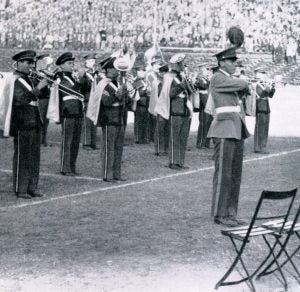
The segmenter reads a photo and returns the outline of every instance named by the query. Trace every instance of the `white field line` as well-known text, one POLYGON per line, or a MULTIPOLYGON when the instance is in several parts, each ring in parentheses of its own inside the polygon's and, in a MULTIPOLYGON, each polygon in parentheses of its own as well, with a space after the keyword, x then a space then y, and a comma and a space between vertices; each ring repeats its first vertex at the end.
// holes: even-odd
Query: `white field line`
MULTIPOLYGON (((120 189, 142 184, 158 181, 165 179, 187 175, 197 173, 214 169, 214 166, 210 166, 208 167, 200 168, 184 172, 181 172, 159 177, 137 181, 133 181, 129 183, 127 183, 116 185, 98 188, 83 192, 70 194, 65 195, 51 198, 42 199, 38 201, 34 201, 27 203, 10 206, 0 208, 1 211, 12 209, 16 209, 38 205, 44 204, 50 202, 77 197, 85 196, 90 195, 94 193, 120 189)), ((282 156, 287 155, 294 153, 300 152, 300 148, 289 151, 285 151, 278 153, 263 156, 250 159, 244 160, 244 163, 250 163, 258 161, 282 156)), ((95 178, 89 177, 83 178, 85 177, 70 177, 70 178, 98 180, 102 180, 95 178)), ((10 172, 12 171, 4 170, 0 169, 0 172, 10 172)), ((56 176, 65 178, 65 177, 58 175, 51 174, 56 177, 56 176)), ((49 176, 45 173, 41 175, 49 176)))
MULTIPOLYGON (((75 180, 73 179, 80 180, 88 180, 99 181, 103 181, 101 180, 103 179, 94 177, 86 176, 65 176, 61 174, 45 173, 40 173, 40 176, 52 177, 60 179, 70 179, 75 180)), ((0 172, 7 173, 12 173, 12 170, 2 169, 0 169, 0 172)))

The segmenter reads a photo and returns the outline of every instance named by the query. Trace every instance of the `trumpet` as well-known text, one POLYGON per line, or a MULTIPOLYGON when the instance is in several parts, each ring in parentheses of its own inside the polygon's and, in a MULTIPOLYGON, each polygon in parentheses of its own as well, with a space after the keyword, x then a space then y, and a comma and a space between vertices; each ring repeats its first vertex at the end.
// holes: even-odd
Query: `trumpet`
POLYGON ((37 79, 39 81, 43 79, 45 79, 51 84, 58 87, 58 90, 69 95, 70 94, 74 95, 77 98, 82 101, 84 101, 84 95, 63 85, 55 83, 54 77, 55 75, 51 72, 44 70, 39 71, 35 70, 31 70, 29 77, 37 79))

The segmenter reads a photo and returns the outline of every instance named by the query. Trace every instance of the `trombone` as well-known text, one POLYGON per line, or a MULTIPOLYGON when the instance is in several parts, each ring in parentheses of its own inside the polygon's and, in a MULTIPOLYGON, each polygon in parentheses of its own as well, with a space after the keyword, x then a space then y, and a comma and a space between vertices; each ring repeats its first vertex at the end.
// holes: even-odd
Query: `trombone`
MULTIPOLYGON (((46 70, 40 70, 40 71, 31 69, 33 70, 30 70, 30 74, 29 77, 35 78, 40 81, 40 80, 45 79, 50 83, 51 82, 54 86, 58 87, 58 90, 69 95, 71 94, 75 96, 74 97, 82 101, 83 103, 85 98, 83 94, 77 92, 63 85, 59 85, 56 83, 55 82, 54 78, 54 74, 46 70)), ((14 70, 16 70, 16 63, 18 62, 14 62, 11 67, 14 70)))
POLYGON ((38 80, 46 79, 50 84, 51 81, 52 85, 59 87, 58 88, 58 90, 69 95, 71 94, 75 96, 75 97, 83 102, 85 98, 83 94, 82 94, 63 85, 55 83, 54 76, 54 74, 50 72, 48 72, 44 70, 43 71, 31 70, 31 72, 30 74, 32 78, 36 78, 38 80))

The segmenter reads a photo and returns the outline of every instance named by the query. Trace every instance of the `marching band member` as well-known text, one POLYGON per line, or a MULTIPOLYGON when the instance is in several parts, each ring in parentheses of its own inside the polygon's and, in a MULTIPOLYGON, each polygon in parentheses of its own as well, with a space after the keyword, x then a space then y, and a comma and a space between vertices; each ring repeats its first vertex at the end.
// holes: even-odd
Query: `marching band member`
POLYGON ((171 71, 165 74, 161 92, 155 108, 155 112, 170 122, 169 154, 169 168, 177 170, 189 168, 184 165, 186 147, 189 133, 192 111, 192 104, 189 98, 192 92, 185 75, 183 62, 185 58, 185 54, 176 54, 169 60, 171 71))
POLYGON ((214 157, 215 159, 215 171, 213 181, 212 215, 214 216, 214 222, 228 226, 236 226, 244 223, 236 218, 241 181, 243 160, 244 139, 250 136, 245 123, 245 116, 237 93, 248 89, 248 82, 242 79, 231 77, 236 69, 236 61, 237 59, 235 46, 224 50, 215 55, 219 64, 219 70, 212 77, 210 83, 210 97, 213 99, 215 115, 207 136, 214 139, 215 143, 214 157))
POLYGON ((133 69, 135 69, 136 73, 136 78, 133 83, 133 87, 138 95, 134 117, 134 135, 135 143, 140 144, 145 144, 149 143, 149 132, 150 114, 148 110, 149 104, 150 95, 149 88, 145 80, 145 65, 143 61, 139 59, 136 59, 133 69))
POLYGON ((157 114, 155 112, 155 107, 159 96, 158 91, 158 80, 157 75, 159 72, 159 68, 162 61, 162 55, 159 54, 159 50, 158 46, 153 46, 144 52, 144 58, 147 65, 146 70, 145 79, 150 88, 150 95, 149 106, 148 110, 150 114, 149 132, 150 142, 154 142, 155 137, 156 122, 156 118, 157 114))
POLYGON ((208 97, 208 91, 209 87, 210 79, 212 75, 208 68, 207 67, 208 63, 204 63, 199 65, 199 72, 196 81, 195 86, 199 91, 200 98, 199 113, 199 123, 197 137, 196 147, 200 149, 205 147, 206 148, 210 148, 210 139, 206 137, 211 123, 212 121, 212 116, 206 113, 205 112, 204 110, 206 106, 208 97))
POLYGON ((61 121, 62 125, 62 135, 61 158, 61 164, 60 171, 62 175, 70 176, 81 175, 76 170, 76 162, 78 154, 80 142, 82 122, 84 106, 83 105, 83 97, 80 93, 81 87, 75 76, 73 75, 74 65, 74 58, 71 52, 66 52, 57 58, 56 65, 60 66, 61 70, 58 74, 59 92, 61 121))
MULTIPOLYGON (((99 79, 98 73, 95 69, 96 54, 89 54, 84 57, 85 61, 85 65, 87 69, 80 77, 81 89, 82 94, 85 96, 85 111, 86 111, 89 98, 92 87, 93 86, 98 83, 99 79)), ((85 116, 83 122, 83 140, 84 138, 83 147, 84 149, 89 150, 91 149, 94 150, 98 149, 96 145, 97 139, 97 128, 92 122, 92 121, 85 116)))
MULTIPOLYGON (((50 86, 48 83, 48 86, 44 88, 43 93, 39 98, 39 105, 41 116, 43 123, 41 130, 41 144, 45 146, 45 147, 48 146, 47 139, 47 132, 49 123, 49 119, 46 117, 47 113, 50 95, 50 86)), ((53 62, 53 60, 50 56, 49 54, 43 54, 37 56, 36 69, 37 70, 41 72, 42 75, 44 71, 50 71, 51 66, 53 62)))
POLYGON ((123 150, 125 127, 125 120, 124 116, 127 105, 127 90, 124 83, 121 83, 119 76, 120 72, 125 68, 120 68, 119 59, 121 58, 109 57, 100 62, 101 67, 106 71, 106 77, 101 80, 97 85, 94 91, 90 97, 87 113, 87 117, 91 119, 94 123, 94 125, 102 126, 102 149, 101 153, 102 169, 102 173, 103 181, 113 183, 127 180, 121 176, 121 163, 123 150))
POLYGON ((14 55, 12 58, 16 63, 15 79, 13 91, 13 95, 10 130, 10 136, 14 137, 13 175, 13 180, 14 190, 17 197, 27 199, 34 197, 42 197, 43 195, 37 191, 39 177, 40 159, 40 146, 42 121, 38 103, 42 90, 48 86, 47 80, 43 79, 37 84, 29 77, 31 71, 35 69, 36 55, 36 51, 27 50, 14 55))
POLYGON ((255 87, 256 99, 256 118, 254 138, 254 152, 257 153, 268 154, 267 147, 268 134, 269 130, 270 114, 269 98, 272 98, 275 92, 275 83, 268 82, 265 68, 258 68, 255 70, 256 76, 258 80, 255 87))
MULTIPOLYGON (((170 130, 169 121, 161 116, 162 115, 157 114, 156 117, 156 123, 154 139, 155 155, 160 156, 168 156, 169 140, 170 130)), ((159 96, 161 92, 163 79, 165 74, 168 72, 169 68, 168 69, 168 64, 161 64, 159 68, 158 69, 157 77, 158 87, 158 96, 159 96)))

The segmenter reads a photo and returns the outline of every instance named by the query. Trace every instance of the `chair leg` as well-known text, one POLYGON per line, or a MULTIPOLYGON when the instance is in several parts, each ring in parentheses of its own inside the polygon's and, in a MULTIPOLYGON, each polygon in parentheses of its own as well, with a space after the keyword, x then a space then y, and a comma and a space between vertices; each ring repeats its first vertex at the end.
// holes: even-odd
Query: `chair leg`
MULTIPOLYGON (((280 244, 283 249, 283 253, 284 252, 287 258, 287 259, 280 264, 280 268, 281 268, 287 264, 289 262, 290 262, 294 269, 298 277, 299 280, 300 278, 300 273, 293 260, 292 259, 294 256, 300 249, 300 245, 295 249, 291 255, 288 254, 288 253, 281 243, 280 244)), ((260 277, 263 276, 268 275, 278 270, 278 268, 276 268, 270 271, 266 270, 260 276, 260 277)), ((297 281, 300 283, 300 280, 297 281)))
MULTIPOLYGON (((287 281, 279 264, 277 258, 278 260, 278 253, 276 256, 274 253, 274 249, 275 243, 273 247, 271 247, 271 246, 266 238, 265 234, 264 236, 263 234, 263 238, 270 250, 273 256, 274 261, 277 266, 277 268, 283 280, 284 284, 284 287, 286 291, 288 287, 287 281)), ((276 236, 276 240, 279 242, 278 238, 276 236)), ((279 254, 281 252, 280 250, 279 254)))
MULTIPOLYGON (((284 246, 282 246, 283 250, 283 251, 285 254, 287 258, 287 262, 290 262, 296 273, 298 277, 298 279, 300 279, 300 275, 299 271, 294 262, 292 259, 292 256, 294 256, 295 253, 292 254, 294 255, 290 256, 289 254, 286 250, 284 246)), ((280 268, 282 268, 282 264, 281 263, 280 268)), ((296 248, 299 249, 300 247, 296 248)))
MULTIPOLYGON (((251 274, 251 277, 244 263, 244 260, 243 262, 241 255, 239 259, 240 261, 242 266, 247 276, 248 277, 244 278, 246 282, 248 280, 250 284, 249 287, 253 292, 257 291, 256 290, 254 284, 252 280, 253 276, 251 274)), ((238 249, 235 242, 232 239, 232 242, 234 246, 236 251, 238 251, 238 249)))
MULTIPOLYGON (((283 244, 278 240, 279 245, 281 246, 281 250, 279 252, 276 257, 278 259, 283 251, 286 254, 287 258, 287 259, 280 264, 280 268, 281 268, 287 264, 290 261, 295 270, 300 280, 300 275, 299 271, 294 263, 292 259, 294 256, 300 249, 300 245, 299 245, 290 256, 285 249, 287 241, 283 244)), ((271 270, 269 269, 273 266, 275 262, 274 260, 257 276, 258 280, 260 277, 268 275, 278 270, 278 267, 271 270)), ((299 240, 300 238, 300 234, 299 236, 298 232, 295 232, 295 233, 299 240)))
POLYGON ((244 250, 246 244, 244 241, 242 244, 239 250, 233 239, 230 236, 230 239, 234 247, 237 254, 236 258, 235 259, 227 271, 224 275, 218 282, 215 286, 216 291, 220 286, 233 285, 238 284, 242 282, 249 281, 250 285, 249 288, 250 288, 252 292, 256 292, 256 291, 252 278, 249 273, 241 257, 242 254, 244 250), (239 261, 240 261, 245 272, 246 274, 248 276, 238 281, 226 282, 225 281, 229 276, 232 272, 233 270, 236 266, 239 261))

